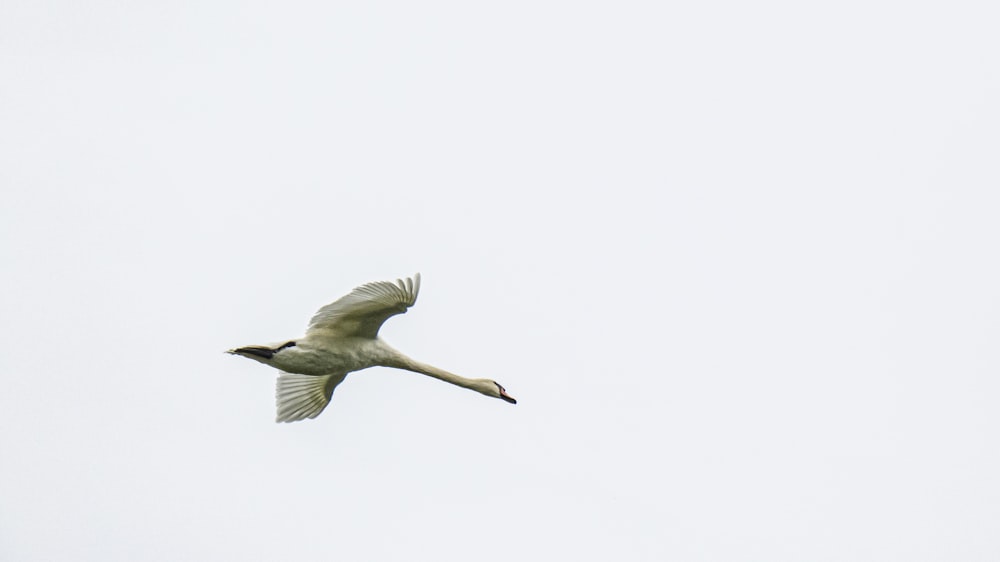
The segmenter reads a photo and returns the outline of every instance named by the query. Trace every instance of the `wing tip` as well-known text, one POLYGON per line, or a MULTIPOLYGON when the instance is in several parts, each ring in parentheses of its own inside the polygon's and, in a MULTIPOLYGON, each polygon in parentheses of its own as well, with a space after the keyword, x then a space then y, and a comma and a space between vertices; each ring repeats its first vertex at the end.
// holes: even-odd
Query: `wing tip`
POLYGON ((326 409, 332 397, 335 387, 347 376, 334 374, 317 376, 286 373, 282 373, 276 381, 275 396, 277 409, 275 423, 287 423, 316 418, 326 409))
POLYGON ((419 293, 421 282, 421 276, 420 272, 416 272, 412 277, 413 278, 407 279, 412 282, 410 289, 410 297, 411 295, 410 303, 411 307, 416 301, 417 297, 419 293))

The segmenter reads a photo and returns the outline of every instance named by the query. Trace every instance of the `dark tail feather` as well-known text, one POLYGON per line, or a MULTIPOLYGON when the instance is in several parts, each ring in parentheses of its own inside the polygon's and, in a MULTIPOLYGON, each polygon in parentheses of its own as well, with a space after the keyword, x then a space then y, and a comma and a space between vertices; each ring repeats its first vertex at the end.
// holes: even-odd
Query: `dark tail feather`
POLYGON ((230 352, 234 354, 249 355, 267 359, 271 359, 276 351, 269 348, 252 346, 254 347, 244 347, 235 349, 230 352))
POLYGON ((262 346, 250 346, 238 348, 229 351, 230 354, 237 354, 247 356, 253 356, 265 359, 270 359, 277 353, 287 348, 293 347, 297 346, 295 341, 289 341, 274 349, 262 346))

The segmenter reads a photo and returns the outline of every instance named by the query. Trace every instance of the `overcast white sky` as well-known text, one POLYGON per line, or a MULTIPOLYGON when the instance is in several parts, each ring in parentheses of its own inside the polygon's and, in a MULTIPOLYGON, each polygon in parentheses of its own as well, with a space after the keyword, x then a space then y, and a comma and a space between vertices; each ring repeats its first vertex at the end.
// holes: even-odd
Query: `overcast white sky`
POLYGON ((1000 261, 1000 39, 994 2, 308 2, 7 2, 0 6, 0 506, 0 559, 14 561, 353 560, 995 561, 1000 555, 1000 353, 1000 261), (377 368, 351 375, 319 419, 288 425, 274 424, 274 371, 223 350, 299 336, 315 310, 361 283, 418 272, 425 282, 415 309, 386 323, 381 335, 410 356, 467 376, 495 378, 520 402, 515 406, 410 373, 377 368))

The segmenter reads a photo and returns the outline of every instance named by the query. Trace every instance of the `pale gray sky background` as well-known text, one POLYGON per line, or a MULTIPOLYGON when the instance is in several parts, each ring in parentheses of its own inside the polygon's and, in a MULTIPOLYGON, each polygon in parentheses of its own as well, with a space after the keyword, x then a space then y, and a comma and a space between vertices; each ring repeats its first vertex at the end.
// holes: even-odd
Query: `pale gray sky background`
POLYGON ((994 2, 230 2, 4 2, 0 8, 0 376, 0 559, 12 561, 359 560, 995 561, 1000 555, 999 267, 1000 39, 994 2), (275 425, 272 369, 222 353, 225 348, 298 336, 314 311, 361 283, 416 273, 425 275, 417 307, 387 323, 381 335, 411 356, 467 376, 496 378, 519 400, 517 407, 410 373, 376 369, 351 375, 318 420, 275 425))

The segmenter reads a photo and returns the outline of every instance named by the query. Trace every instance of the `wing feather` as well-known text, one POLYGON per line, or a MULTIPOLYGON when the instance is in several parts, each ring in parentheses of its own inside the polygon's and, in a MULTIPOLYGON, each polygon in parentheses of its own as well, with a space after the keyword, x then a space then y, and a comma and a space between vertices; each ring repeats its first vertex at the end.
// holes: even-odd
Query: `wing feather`
POLYGON ((308 331, 309 336, 318 335, 332 337, 356 337, 375 338, 381 326, 389 317, 406 312, 408 308, 414 305, 420 289, 420 274, 416 273, 413 277, 402 280, 367 283, 356 288, 347 295, 320 309, 311 319, 308 331))
POLYGON ((335 374, 316 376, 286 373, 281 373, 276 383, 277 422, 291 422, 315 418, 323 411, 328 404, 337 385, 345 379, 346 374, 335 374))

